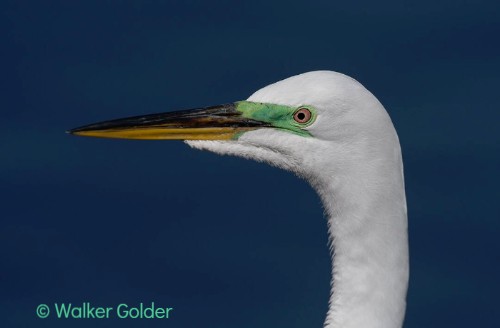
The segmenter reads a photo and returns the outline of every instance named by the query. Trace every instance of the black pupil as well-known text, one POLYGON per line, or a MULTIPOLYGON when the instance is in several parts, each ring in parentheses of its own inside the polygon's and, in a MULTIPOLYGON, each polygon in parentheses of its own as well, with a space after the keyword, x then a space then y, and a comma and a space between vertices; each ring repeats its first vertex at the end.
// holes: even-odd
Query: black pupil
POLYGON ((301 112, 297 114, 297 118, 300 120, 304 120, 305 118, 305 114, 302 112, 301 112))

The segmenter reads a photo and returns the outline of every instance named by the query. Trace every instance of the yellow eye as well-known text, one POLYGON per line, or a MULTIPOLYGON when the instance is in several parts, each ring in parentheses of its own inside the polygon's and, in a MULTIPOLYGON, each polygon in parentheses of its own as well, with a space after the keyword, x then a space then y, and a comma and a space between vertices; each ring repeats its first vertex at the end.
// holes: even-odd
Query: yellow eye
POLYGON ((294 120, 298 123, 303 124, 309 122, 312 116, 312 114, 310 110, 306 108, 299 108, 294 114, 294 120))

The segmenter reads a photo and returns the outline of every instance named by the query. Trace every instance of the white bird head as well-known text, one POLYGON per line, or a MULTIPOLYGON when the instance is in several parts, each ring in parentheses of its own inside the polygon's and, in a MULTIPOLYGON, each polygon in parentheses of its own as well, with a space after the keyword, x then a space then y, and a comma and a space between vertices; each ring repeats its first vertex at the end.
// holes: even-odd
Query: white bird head
POLYGON ((243 133, 236 141, 186 141, 192 147, 213 151, 220 154, 230 154, 260 161, 292 171, 307 178, 319 174, 318 169, 348 165, 350 161, 365 160, 371 155, 380 154, 380 148, 387 139, 393 140, 396 135, 389 117, 381 104, 371 93, 355 80, 345 75, 330 71, 314 71, 291 77, 267 86, 257 91, 247 99, 247 102, 259 104, 251 117, 258 120, 260 115, 267 116, 272 128, 264 127, 243 133))
POLYGON ((85 126, 68 131, 73 134, 100 137, 138 139, 177 139, 186 140, 192 147, 209 150, 221 154, 230 154, 265 162, 294 172, 305 177, 317 174, 318 169, 346 164, 352 161, 363 160, 371 154, 380 153, 378 148, 396 136, 389 117, 383 107, 374 96, 359 83, 346 75, 330 71, 313 71, 288 78, 265 87, 257 91, 246 100, 228 104, 198 109, 134 117, 103 122, 85 126), (328 157, 329 163, 320 163, 328 157), (326 151, 332 156, 324 156, 326 151))
POLYGON ((380 103, 367 89, 350 77, 330 71, 315 71, 291 77, 260 89, 244 101, 197 109, 119 119, 89 125, 69 131, 73 134, 98 137, 140 139, 169 139, 184 140, 193 147, 212 151, 221 154, 230 154, 265 162, 291 171, 308 180, 321 196, 328 216, 329 230, 335 257, 332 279, 335 290, 331 295, 329 312, 325 323, 326 327, 401 327, 405 310, 405 301, 408 279, 408 253, 406 207, 401 156, 398 138, 388 114, 380 103))

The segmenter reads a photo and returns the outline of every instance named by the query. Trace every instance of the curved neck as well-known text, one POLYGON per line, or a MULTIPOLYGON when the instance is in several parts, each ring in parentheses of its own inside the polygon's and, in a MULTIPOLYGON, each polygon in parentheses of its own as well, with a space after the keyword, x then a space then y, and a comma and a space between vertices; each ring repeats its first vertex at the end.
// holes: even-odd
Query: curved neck
POLYGON ((347 166, 334 168, 334 174, 324 174, 323 180, 317 182, 315 187, 323 201, 328 217, 329 233, 332 251, 332 289, 329 309, 325 323, 326 328, 401 328, 404 318, 409 271, 406 204, 399 146, 397 150, 391 154, 392 159, 381 161, 356 161, 347 166))

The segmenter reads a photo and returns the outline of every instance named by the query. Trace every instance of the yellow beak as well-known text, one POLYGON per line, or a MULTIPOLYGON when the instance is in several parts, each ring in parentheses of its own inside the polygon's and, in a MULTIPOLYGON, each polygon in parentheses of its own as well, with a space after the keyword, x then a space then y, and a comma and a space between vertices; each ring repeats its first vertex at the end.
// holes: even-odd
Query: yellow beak
POLYGON ((240 133, 261 127, 270 126, 268 123, 258 121, 243 117, 241 112, 237 111, 235 105, 233 103, 222 105, 204 108, 141 116, 132 117, 102 122, 88 125, 67 131, 68 133, 83 136, 110 138, 141 139, 196 140, 226 140, 235 139, 240 133))

